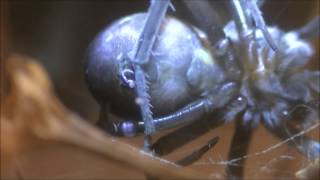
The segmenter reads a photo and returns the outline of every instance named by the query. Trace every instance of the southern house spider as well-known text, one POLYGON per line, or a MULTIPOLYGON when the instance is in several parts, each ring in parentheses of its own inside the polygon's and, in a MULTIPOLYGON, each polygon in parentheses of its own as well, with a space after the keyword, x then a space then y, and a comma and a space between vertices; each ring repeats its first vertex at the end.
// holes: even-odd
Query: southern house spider
MULTIPOLYGON (((192 1, 188 0, 183 1, 197 22, 197 28, 165 14, 170 4, 170 0, 152 0, 148 12, 130 15, 120 19, 102 31, 90 45, 85 73, 87 83, 91 92, 101 106, 101 110, 99 124, 115 135, 132 136, 144 132, 145 136, 145 150, 149 151, 153 148, 156 152, 161 143, 152 144, 151 135, 157 131, 177 127, 199 121, 204 116, 213 117, 219 114, 219 118, 210 119, 212 126, 217 126, 225 122, 240 118, 233 142, 249 140, 253 129, 261 122, 273 134, 282 139, 286 139, 303 128, 318 121, 319 117, 318 111, 320 86, 319 82, 320 72, 304 69, 304 65, 308 62, 315 51, 307 41, 319 35, 319 17, 297 30, 285 32, 277 28, 266 25, 260 10, 263 1, 249 0, 230 0, 225 2, 232 20, 224 27, 220 23, 219 15, 211 9, 209 1, 205 0, 192 1), (107 110, 127 120, 116 122, 111 122, 107 120, 107 110), (292 118, 298 114, 304 114, 299 118, 292 118), (295 119, 300 119, 298 123, 295 119)), ((319 158, 320 143, 302 135, 289 142, 309 159, 319 158)), ((231 168, 231 174, 240 175, 236 171, 231 168)), ((229 157, 237 156, 230 153, 229 157)))

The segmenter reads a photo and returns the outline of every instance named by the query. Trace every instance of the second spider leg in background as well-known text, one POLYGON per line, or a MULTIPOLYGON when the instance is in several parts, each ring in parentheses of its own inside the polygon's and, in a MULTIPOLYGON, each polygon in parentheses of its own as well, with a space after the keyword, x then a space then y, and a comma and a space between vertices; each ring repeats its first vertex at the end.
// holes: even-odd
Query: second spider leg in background
POLYGON ((152 50, 152 48, 155 42, 160 26, 165 15, 170 2, 169 0, 156 1, 152 0, 147 15, 144 26, 141 33, 133 56, 131 60, 133 64, 135 77, 135 87, 136 101, 140 109, 141 114, 144 124, 145 128, 144 135, 145 133, 144 148, 145 150, 151 152, 151 145, 152 141, 151 139, 151 135, 155 130, 153 122, 152 113, 150 109, 150 97, 148 93, 148 81, 146 76, 142 68, 143 65, 148 63, 152 50))
MULTIPOLYGON (((243 59, 248 59, 253 56, 250 53, 254 54, 257 53, 257 48, 249 49, 250 46, 256 47, 253 45, 256 43, 253 34, 257 27, 261 30, 265 39, 269 45, 273 50, 278 50, 275 43, 268 31, 263 18, 259 9, 260 5, 253 1, 237 0, 231 0, 227 2, 229 10, 236 25, 239 37, 244 43, 242 43, 242 53, 236 55, 242 59, 237 59, 241 62, 243 62, 243 59)), ((236 128, 231 145, 230 150, 228 157, 229 160, 247 155, 249 145, 254 131, 252 127, 244 124, 242 119, 237 119, 236 128)), ((244 170, 245 158, 235 164, 228 164, 228 173, 227 171, 228 178, 242 178, 244 174, 244 170)), ((248 61, 253 62, 253 59, 248 61)))

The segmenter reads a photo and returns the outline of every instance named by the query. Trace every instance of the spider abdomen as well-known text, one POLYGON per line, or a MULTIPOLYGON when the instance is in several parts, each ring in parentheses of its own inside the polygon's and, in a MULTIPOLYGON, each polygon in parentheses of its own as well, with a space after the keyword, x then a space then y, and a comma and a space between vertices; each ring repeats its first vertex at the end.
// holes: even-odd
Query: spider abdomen
MULTIPOLYGON (((149 61, 143 68, 147 76, 150 83, 148 92, 151 98, 152 111, 155 116, 171 113, 191 102, 196 99, 207 95, 210 90, 211 94, 224 80, 224 73, 219 67, 214 58, 199 35, 197 30, 172 17, 166 17, 163 21, 149 61)), ((90 90, 100 103, 108 103, 114 113, 122 117, 139 118, 138 112, 132 87, 125 86, 120 77, 124 69, 131 69, 133 56, 136 46, 146 15, 147 14, 136 14, 122 18, 105 29, 98 35, 89 48, 88 59, 86 70, 86 79, 90 90)))

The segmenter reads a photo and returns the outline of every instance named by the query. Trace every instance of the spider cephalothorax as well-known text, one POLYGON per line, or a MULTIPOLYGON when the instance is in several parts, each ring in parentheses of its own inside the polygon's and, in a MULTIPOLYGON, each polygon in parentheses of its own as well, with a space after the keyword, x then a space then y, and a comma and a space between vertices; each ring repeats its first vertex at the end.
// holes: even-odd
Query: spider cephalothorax
MULTIPOLYGON (((309 104, 316 99, 319 92, 319 84, 318 80, 320 76, 319 71, 311 71, 303 69, 313 55, 313 49, 308 42, 300 38, 298 33, 294 32, 285 33, 275 27, 269 28, 268 29, 273 39, 277 42, 278 50, 276 51, 272 50, 269 45, 265 40, 260 29, 247 36, 254 36, 255 41, 248 45, 250 50, 257 48, 256 53, 250 52, 241 52, 243 46, 236 32, 234 23, 229 23, 225 28, 225 32, 236 45, 238 53, 243 55, 241 59, 243 72, 243 76, 241 82, 240 94, 247 99, 247 104, 246 109, 243 115, 243 119, 245 123, 250 123, 255 127, 262 118, 268 126, 279 126, 281 119, 288 117, 292 109, 303 104, 309 104)), ((234 117, 227 117, 233 120, 234 117)))

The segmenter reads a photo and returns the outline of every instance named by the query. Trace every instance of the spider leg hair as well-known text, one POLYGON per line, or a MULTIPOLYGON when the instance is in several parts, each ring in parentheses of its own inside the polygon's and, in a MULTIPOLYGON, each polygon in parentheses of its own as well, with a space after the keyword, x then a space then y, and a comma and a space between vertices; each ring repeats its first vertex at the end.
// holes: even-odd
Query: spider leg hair
POLYGON ((140 39, 137 44, 136 48, 134 52, 134 57, 131 58, 134 63, 135 78, 136 82, 135 90, 136 98, 140 100, 141 103, 138 103, 144 123, 145 127, 145 132, 144 149, 147 151, 151 151, 150 147, 151 145, 151 135, 155 130, 153 122, 152 113, 150 109, 149 97, 148 90, 148 82, 146 78, 145 74, 141 66, 142 65, 148 63, 151 54, 152 48, 154 44, 162 21, 166 13, 168 7, 170 3, 170 0, 158 0, 154 1, 151 1, 151 4, 148 10, 147 17, 143 28, 139 38, 140 39))

